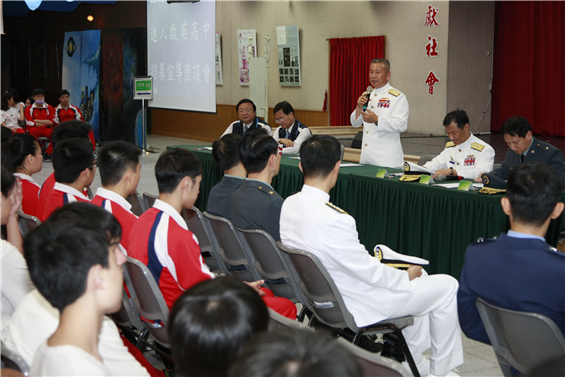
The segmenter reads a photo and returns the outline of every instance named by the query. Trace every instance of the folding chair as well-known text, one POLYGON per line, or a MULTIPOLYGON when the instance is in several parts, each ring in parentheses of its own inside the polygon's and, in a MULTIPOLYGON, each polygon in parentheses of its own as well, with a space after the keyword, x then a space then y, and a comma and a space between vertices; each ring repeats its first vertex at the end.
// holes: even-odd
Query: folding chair
POLYGON ((89 200, 92 200, 94 197, 94 195, 92 191, 90 186, 88 187, 87 188, 87 195, 89 200))
POLYGON ((184 209, 181 214, 185 220, 189 229, 198 239, 202 255, 206 264, 211 270, 211 271, 216 273, 220 272, 226 275, 230 275, 227 267, 218 253, 219 248, 217 239, 207 218, 203 216, 203 215, 198 208, 193 206, 191 209, 184 209))
POLYGON ((224 261, 228 266, 229 274, 243 281, 256 281, 261 279, 259 274, 253 265, 253 256, 250 254, 244 238, 237 235, 236 231, 231 221, 223 217, 214 216, 204 211, 204 216, 209 220, 218 241, 219 247, 218 252, 224 261))
POLYGON ((299 321, 294 320, 294 321, 280 314, 269 308, 268 307, 269 315, 269 320, 268 331, 275 331, 275 330, 291 328, 300 330, 313 331, 313 329, 307 326, 303 323, 299 321))
POLYGON ((363 369, 363 373, 362 377, 385 376, 390 377, 408 377, 413 376, 408 371, 397 362, 385 357, 367 351, 349 342, 342 338, 337 338, 337 342, 351 353, 357 360, 363 369))
POLYGON ((9 349, 1 342, 0 348, 1 346, 1 359, 3 363, 5 368, 8 368, 20 371, 24 376, 28 376, 29 372, 29 367, 25 360, 17 353, 9 349))
POLYGON ((18 223, 20 231, 22 235, 22 237, 24 237, 32 230, 36 227, 41 224, 41 222, 37 217, 25 214, 22 210, 18 210, 17 215, 18 213, 18 223))
MULTIPOLYGON (((148 328, 143 323, 140 318, 140 315, 133 301, 132 297, 128 297, 128 295, 125 288, 123 288, 122 303, 120 310, 115 313, 108 315, 115 323, 133 339, 132 343, 135 344, 147 334, 148 328)), ((124 270, 124 281, 127 287, 131 285, 131 281, 127 267, 124 270)), ((134 296, 135 291, 129 293, 134 296)))
POLYGON ((131 210, 136 216, 140 216, 147 208, 144 207, 143 203, 143 199, 140 194, 137 191, 133 194, 131 194, 125 199, 132 205, 131 210))
POLYGON ((299 321, 303 321, 305 308, 312 312, 308 300, 302 294, 298 286, 298 276, 287 255, 281 252, 277 246, 273 238, 266 232, 262 230, 245 230, 236 228, 244 237, 255 260, 253 263, 259 273, 264 279, 269 289, 278 297, 284 297, 295 303, 300 302, 303 306, 303 311, 299 316, 299 321))
POLYGON ((158 196, 150 194, 146 192, 145 191, 142 195, 143 199, 144 207, 145 205, 145 210, 147 210, 153 207, 153 205, 156 199, 158 199, 158 196))
POLYGON ((414 317, 405 317, 394 319, 389 319, 364 327, 359 328, 356 324, 352 315, 345 306, 343 299, 334 282, 324 266, 316 256, 308 252, 287 247, 279 241, 276 246, 287 254, 300 279, 298 283, 303 294, 309 302, 315 319, 329 327, 337 334, 351 340, 352 344, 359 345, 362 336, 367 335, 394 333, 398 339, 396 346, 402 351, 415 377, 420 376, 401 330, 414 323, 414 317))
POLYGON ((481 298, 477 298, 476 305, 488 336, 490 340, 504 376, 512 377, 511 366, 523 374, 545 361, 565 355, 565 338, 561 331, 551 319, 541 314, 526 312, 522 312, 501 308, 486 302, 481 298))
MULTIPOLYGON (((138 260, 127 256, 127 262, 126 264, 130 279, 125 281, 136 308, 140 315, 140 319, 154 338, 157 343, 166 348, 170 348, 167 330, 167 325, 169 314, 169 310, 161 292, 153 276, 148 268, 138 260)), ((142 337, 136 346, 140 349, 141 343, 146 340, 142 337)), ((170 353, 165 355, 170 358, 170 353)), ((161 351, 156 349, 157 352, 161 351)))

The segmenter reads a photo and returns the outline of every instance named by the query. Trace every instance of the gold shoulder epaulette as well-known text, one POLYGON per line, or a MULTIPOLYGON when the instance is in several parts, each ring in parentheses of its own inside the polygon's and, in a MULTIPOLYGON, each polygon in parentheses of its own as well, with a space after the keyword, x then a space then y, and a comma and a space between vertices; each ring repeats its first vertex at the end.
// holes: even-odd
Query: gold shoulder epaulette
POLYGON ((347 212, 335 205, 329 202, 327 202, 326 205, 335 210, 339 212, 344 214, 348 214, 347 212))
POLYGON ((447 142, 445 147, 447 148, 454 147, 455 145, 453 141, 449 141, 451 142, 447 142))
POLYGON ((481 152, 485 147, 485 146, 475 142, 471 144, 471 148, 481 152))
POLYGON ((397 97, 402 93, 399 90, 392 88, 390 89, 389 89, 388 93, 396 97, 397 97))

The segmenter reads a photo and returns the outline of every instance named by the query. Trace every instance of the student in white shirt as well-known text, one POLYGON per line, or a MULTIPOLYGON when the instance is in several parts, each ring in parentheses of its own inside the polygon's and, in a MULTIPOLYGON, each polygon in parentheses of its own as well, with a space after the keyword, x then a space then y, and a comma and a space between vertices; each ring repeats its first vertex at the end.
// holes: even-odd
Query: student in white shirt
POLYGON ((110 376, 111 372, 104 363, 98 349, 99 337, 104 314, 116 312, 120 308, 123 288, 123 268, 126 258, 119 249, 119 243, 121 236, 121 228, 115 217, 101 208, 88 203, 72 203, 58 210, 44 223, 28 234, 24 243, 24 252, 29 268, 31 278, 43 297, 60 312, 60 320, 56 332, 38 347, 30 371, 30 375, 110 376))
POLYGON ((5 225, 7 230, 7 240, 2 239, 1 244, 2 252, 1 256, 2 268, 2 274, 0 282, 2 297, 2 339, 4 339, 12 314, 29 291, 33 290, 33 286, 30 280, 26 262, 23 257, 22 252, 22 237, 18 225, 18 218, 17 211, 21 204, 22 200, 22 194, 21 183, 14 178, 5 168, 2 168, 1 177, 1 225, 5 225))

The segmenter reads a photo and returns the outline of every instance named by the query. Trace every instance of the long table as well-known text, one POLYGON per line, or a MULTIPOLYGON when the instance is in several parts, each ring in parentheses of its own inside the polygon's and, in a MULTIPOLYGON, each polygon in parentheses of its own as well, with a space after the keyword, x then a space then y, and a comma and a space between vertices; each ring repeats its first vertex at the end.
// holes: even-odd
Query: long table
MULTIPOLYGON (((384 244, 401 253, 421 257, 429 260, 431 264, 425 268, 430 273, 446 273, 459 278, 467 246, 479 238, 492 238, 509 229, 510 224, 500 205, 500 196, 481 195, 476 192, 469 192, 423 185, 416 183, 399 182, 399 178, 376 178, 376 174, 380 167, 366 165, 362 166, 341 168, 336 185, 330 192, 330 200, 350 214, 356 219, 360 242, 371 252, 376 244, 384 244)), ((202 211, 206 210, 210 189, 221 180, 223 174, 213 159, 211 152, 200 146, 180 145, 167 148, 181 147, 193 151, 202 162, 203 174, 199 197, 195 205, 202 211)), ((282 157, 279 175, 273 180, 272 187, 284 198, 301 190, 303 183, 303 176, 298 167, 299 160, 286 156, 282 157)), ((562 218, 551 222, 546 238, 549 244, 555 246, 558 241, 562 218)), ((388 169, 390 174, 401 170, 388 169)), ((561 198, 565 202, 565 191, 561 198)))

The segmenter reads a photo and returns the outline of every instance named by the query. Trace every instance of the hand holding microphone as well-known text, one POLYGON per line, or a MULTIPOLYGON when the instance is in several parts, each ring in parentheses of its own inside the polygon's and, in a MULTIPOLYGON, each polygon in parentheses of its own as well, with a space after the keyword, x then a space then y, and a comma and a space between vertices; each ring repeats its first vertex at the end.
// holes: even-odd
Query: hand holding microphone
POLYGON ((363 105, 363 109, 362 107, 363 112, 365 112, 367 108, 369 100, 370 100, 370 96, 373 90, 374 90, 372 86, 368 86, 366 92, 365 91, 366 95, 365 94, 366 101, 363 105))

